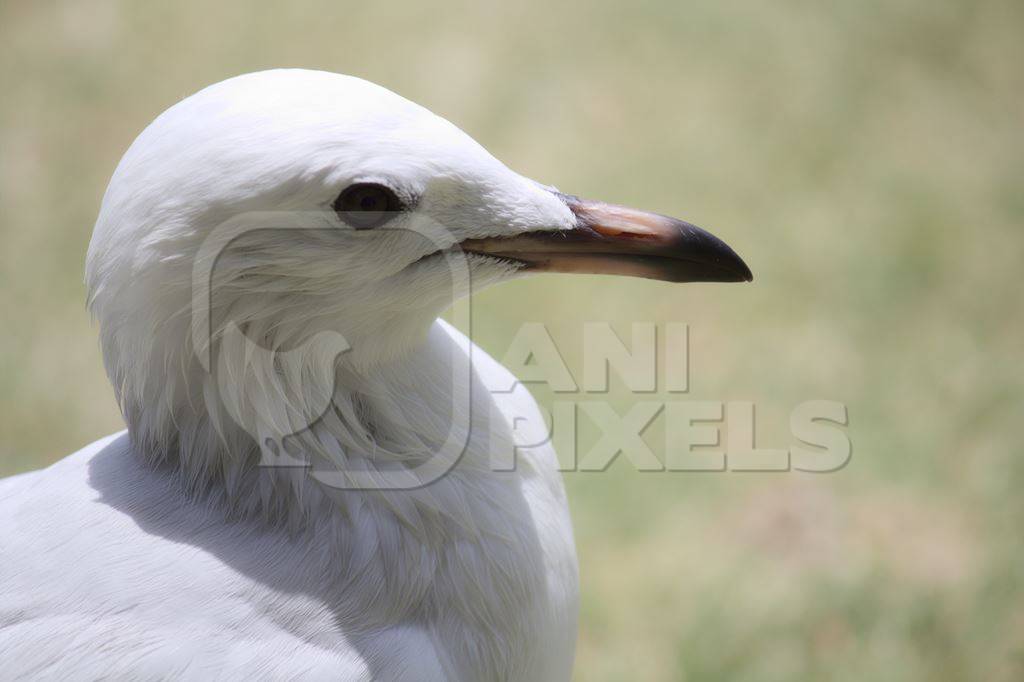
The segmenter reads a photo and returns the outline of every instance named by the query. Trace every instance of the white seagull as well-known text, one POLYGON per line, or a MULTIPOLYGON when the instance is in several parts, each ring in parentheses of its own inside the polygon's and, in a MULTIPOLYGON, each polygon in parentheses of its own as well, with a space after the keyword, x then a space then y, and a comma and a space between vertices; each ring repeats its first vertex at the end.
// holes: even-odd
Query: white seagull
POLYGON ((437 316, 470 289, 539 271, 627 274, 671 281, 746 281, 751 271, 727 245, 693 225, 650 213, 579 199, 515 174, 453 124, 377 85, 350 76, 303 70, 276 70, 239 76, 206 88, 168 109, 140 134, 118 165, 102 203, 85 264, 89 306, 99 325, 104 361, 128 430, 103 438, 45 469, 0 481, 0 677, 62 679, 568 680, 576 636, 578 577, 571 525, 554 451, 543 440, 543 422, 529 393, 505 369, 437 316), (519 445, 514 466, 495 466, 495 454, 519 445))

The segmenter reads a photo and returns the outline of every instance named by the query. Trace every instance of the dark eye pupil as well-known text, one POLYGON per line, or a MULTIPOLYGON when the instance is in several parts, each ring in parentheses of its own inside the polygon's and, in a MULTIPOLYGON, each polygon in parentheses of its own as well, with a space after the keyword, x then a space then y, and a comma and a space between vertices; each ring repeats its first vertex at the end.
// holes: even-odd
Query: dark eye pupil
POLYGON ((334 209, 342 220, 357 229, 367 229, 379 226, 392 217, 393 212, 401 210, 402 205, 392 190, 382 185, 371 183, 360 183, 347 187, 334 202, 334 209))

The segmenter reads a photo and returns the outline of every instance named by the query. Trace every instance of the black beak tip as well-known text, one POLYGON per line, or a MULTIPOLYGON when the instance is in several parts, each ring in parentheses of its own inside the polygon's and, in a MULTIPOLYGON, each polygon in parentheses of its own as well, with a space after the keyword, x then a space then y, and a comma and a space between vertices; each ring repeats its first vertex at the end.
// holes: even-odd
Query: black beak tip
POLYGON ((749 282, 753 281, 753 274, 749 267, 745 262, 733 249, 723 242, 720 243, 724 247, 723 256, 724 261, 723 265, 733 271, 738 278, 733 281, 744 282, 749 282))
POLYGON ((753 282, 753 274, 742 258, 725 242, 703 229, 680 220, 680 229, 679 233, 691 256, 700 263, 709 281, 730 282, 753 282))
POLYGON ((737 274, 740 278, 736 281, 749 282, 753 282, 753 275, 750 269, 744 261, 737 254, 735 262, 737 267, 737 274))
POLYGON ((728 246, 722 243, 724 250, 720 252, 714 262, 714 266, 719 270, 723 277, 721 281, 726 282, 753 282, 753 275, 750 269, 741 257, 737 254, 728 246))

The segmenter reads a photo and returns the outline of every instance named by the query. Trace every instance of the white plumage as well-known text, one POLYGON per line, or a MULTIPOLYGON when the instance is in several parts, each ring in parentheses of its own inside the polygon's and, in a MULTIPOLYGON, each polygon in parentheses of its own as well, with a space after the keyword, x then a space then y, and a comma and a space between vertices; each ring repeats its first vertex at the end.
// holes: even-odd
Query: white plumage
POLYGON ((455 126, 382 88, 357 79, 320 72, 280 70, 242 76, 207 88, 169 109, 143 132, 123 157, 104 198, 86 263, 90 308, 99 322, 105 362, 129 429, 101 440, 46 469, 0 481, 0 653, 4 677, 175 679, 542 680, 569 678, 576 634, 577 570, 569 516, 554 453, 548 445, 520 449, 515 471, 494 471, 492 454, 542 440, 543 423, 527 390, 493 394, 487 387, 514 383, 506 370, 436 316, 469 286, 452 273, 449 249, 417 234, 440 224, 452 245, 462 243, 474 289, 534 269, 621 272, 668 279, 747 279, 750 273, 723 243, 685 223, 568 197, 508 170, 455 126), (384 230, 349 230, 335 202, 343 188, 366 184, 387 188, 403 205, 384 230), (467 443, 455 467, 439 479, 421 466, 452 432, 467 443), (372 476, 399 473, 417 486, 396 489, 345 486, 367 472, 372 476), (261 467, 269 448, 287 442, 303 466, 261 467), (208 239, 226 223, 244 228, 206 264, 208 239), (452 403, 457 368, 470 355, 469 402, 452 403), (210 298, 196 305, 197 273, 209 273, 210 298), (340 354, 320 338, 342 338, 349 348, 340 354), (197 319, 209 324, 208 337, 195 336, 197 319))

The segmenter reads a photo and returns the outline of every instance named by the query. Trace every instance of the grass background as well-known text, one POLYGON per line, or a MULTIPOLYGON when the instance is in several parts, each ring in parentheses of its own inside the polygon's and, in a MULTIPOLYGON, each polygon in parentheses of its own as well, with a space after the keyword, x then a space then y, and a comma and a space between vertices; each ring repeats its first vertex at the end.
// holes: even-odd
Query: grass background
MULTIPOLYGON (((823 398, 847 403, 854 454, 849 467, 832 475, 639 473, 620 461, 605 472, 566 475, 580 551, 583 598, 577 670, 579 680, 1024 679, 1024 460, 1019 433, 1024 397, 1019 269, 1024 258, 1024 5, 1013 0, 919 0, 747 3, 717 1, 368 3, 0 1, 0 7, 0 318, 0 475, 42 466, 121 426, 83 304, 82 263, 100 198, 116 162, 136 134, 161 110, 205 85, 237 73, 279 66, 318 67, 370 78, 450 118, 515 170, 573 193, 658 210, 707 226, 735 246, 756 272, 753 286, 677 286, 613 278, 546 276, 489 290, 475 300, 476 340, 500 358, 522 322, 545 322, 578 378, 584 320, 609 320, 625 333, 631 320, 690 323, 691 399, 750 400, 757 404, 759 443, 786 448, 789 410, 804 400, 823 398)), ((612 397, 623 408, 635 399, 613 380, 612 397)), ((647 440, 661 454, 663 439, 654 427, 647 440)))

